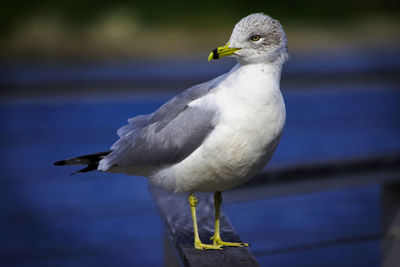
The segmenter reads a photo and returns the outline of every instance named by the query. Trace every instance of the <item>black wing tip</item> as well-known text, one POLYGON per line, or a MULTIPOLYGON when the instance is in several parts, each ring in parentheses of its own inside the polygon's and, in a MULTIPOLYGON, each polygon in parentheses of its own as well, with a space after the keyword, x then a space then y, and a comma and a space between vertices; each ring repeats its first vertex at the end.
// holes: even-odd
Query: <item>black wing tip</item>
POLYGON ((84 173, 89 172, 95 170, 97 170, 98 164, 89 164, 88 166, 84 168, 70 174, 70 176, 72 176, 79 173, 84 173))
POLYGON ((66 165, 66 161, 65 160, 61 160, 61 161, 54 162, 53 164, 56 166, 61 166, 66 165))

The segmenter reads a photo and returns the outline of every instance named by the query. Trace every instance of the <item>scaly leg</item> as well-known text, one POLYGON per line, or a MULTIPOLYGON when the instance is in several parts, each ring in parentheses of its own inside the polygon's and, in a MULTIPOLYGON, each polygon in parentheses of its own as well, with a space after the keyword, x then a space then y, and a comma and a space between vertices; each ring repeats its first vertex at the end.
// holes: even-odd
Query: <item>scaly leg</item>
POLYGON ((222 202, 222 195, 220 191, 216 191, 214 196, 215 216, 215 233, 213 237, 210 238, 213 240, 213 245, 220 246, 231 246, 238 247, 249 246, 249 244, 247 243, 227 242, 221 240, 220 233, 220 206, 222 202))
POLYGON ((222 249, 221 246, 222 245, 218 245, 212 244, 214 245, 206 244, 202 243, 199 237, 198 229, 197 224, 196 212, 196 208, 198 201, 196 197, 195 197, 193 193, 190 193, 189 197, 189 201, 191 209, 191 213, 193 222, 194 234, 194 247, 197 249, 203 250, 204 249, 222 249))

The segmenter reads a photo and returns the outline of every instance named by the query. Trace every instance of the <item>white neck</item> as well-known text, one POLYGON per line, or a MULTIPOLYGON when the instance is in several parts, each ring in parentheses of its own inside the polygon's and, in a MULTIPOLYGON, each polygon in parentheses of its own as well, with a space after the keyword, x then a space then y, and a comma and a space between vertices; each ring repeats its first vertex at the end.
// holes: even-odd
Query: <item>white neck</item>
POLYGON ((248 92, 254 87, 260 88, 271 87, 279 89, 282 68, 283 62, 278 60, 272 62, 267 62, 247 64, 242 64, 239 62, 236 66, 232 68, 228 75, 236 73, 241 75, 232 75, 237 78, 234 82, 238 83, 242 83, 247 86, 244 86, 248 92))

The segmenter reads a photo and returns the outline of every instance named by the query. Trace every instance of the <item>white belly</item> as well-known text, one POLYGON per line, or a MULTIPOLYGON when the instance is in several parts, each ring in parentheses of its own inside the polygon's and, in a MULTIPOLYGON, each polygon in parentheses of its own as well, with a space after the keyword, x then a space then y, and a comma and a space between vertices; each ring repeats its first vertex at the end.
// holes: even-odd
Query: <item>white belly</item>
POLYGON ((223 93, 219 98, 223 103, 218 103, 224 107, 216 127, 202 145, 183 161, 158 172, 151 178, 152 182, 163 186, 175 192, 206 191, 225 191, 244 183, 261 170, 270 159, 279 142, 285 121, 285 106, 279 90, 272 90, 266 98, 259 101, 254 101, 250 106, 246 99, 235 97, 231 98, 223 93))

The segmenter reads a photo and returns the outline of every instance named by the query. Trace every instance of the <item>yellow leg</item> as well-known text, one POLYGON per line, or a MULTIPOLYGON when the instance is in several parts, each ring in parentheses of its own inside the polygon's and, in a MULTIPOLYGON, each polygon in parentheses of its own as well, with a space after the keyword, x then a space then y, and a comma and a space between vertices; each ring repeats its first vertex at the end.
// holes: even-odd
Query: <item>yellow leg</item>
POLYGON ((203 250, 204 249, 223 249, 221 248, 222 246, 221 245, 217 245, 213 244, 214 245, 209 244, 205 244, 201 242, 198 231, 196 213, 196 208, 198 201, 196 197, 195 197, 193 193, 190 193, 189 197, 189 201, 191 209, 191 213, 193 222, 194 234, 194 247, 197 249, 203 250))
POLYGON ((213 237, 210 238, 213 240, 213 245, 220 246, 231 246, 238 247, 249 246, 249 244, 247 243, 227 242, 221 240, 220 233, 220 206, 222 202, 222 196, 221 192, 217 191, 214 196, 215 216, 215 232, 213 237))

